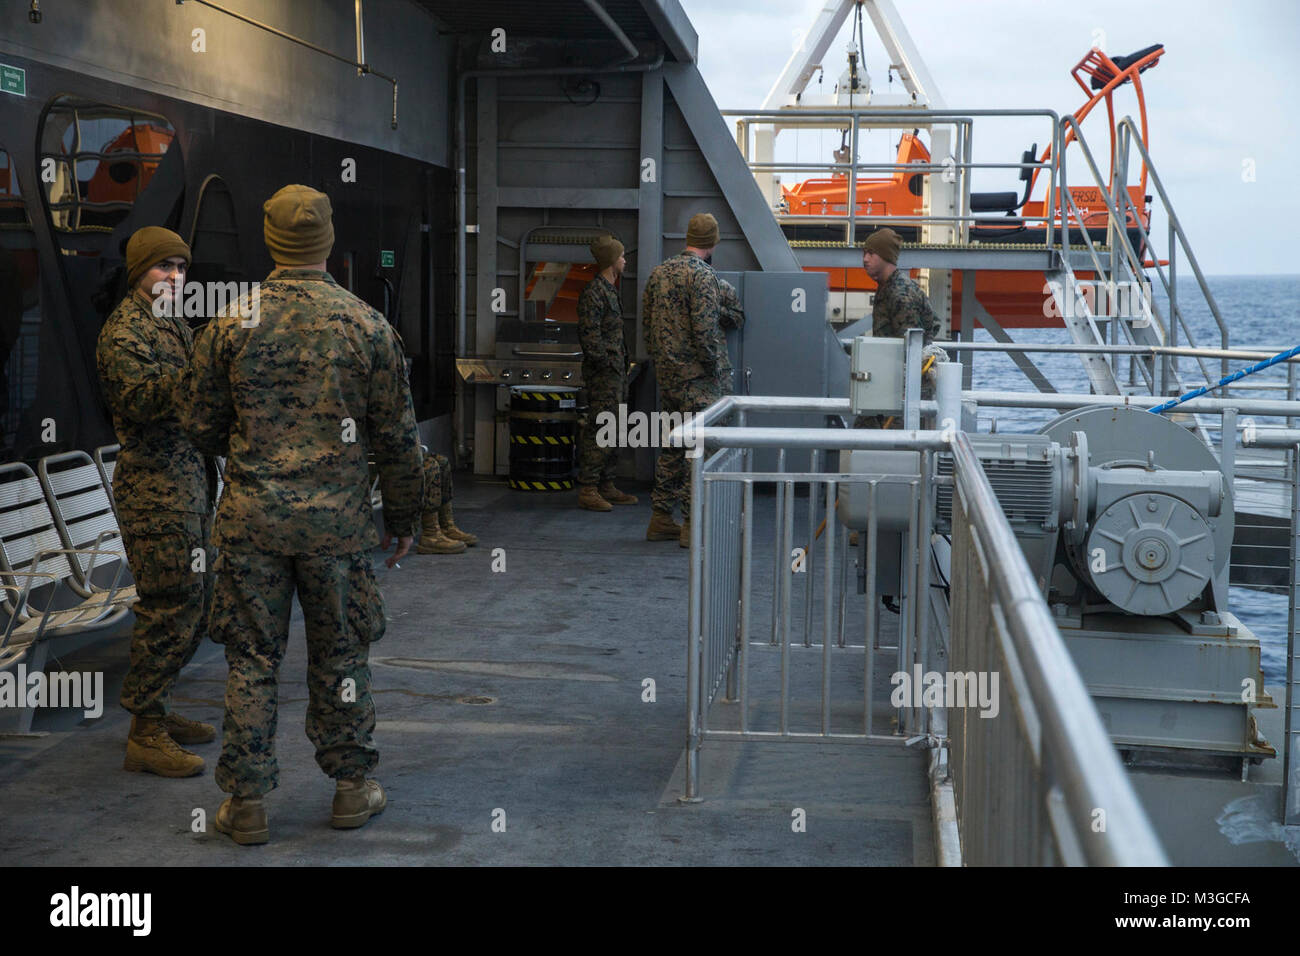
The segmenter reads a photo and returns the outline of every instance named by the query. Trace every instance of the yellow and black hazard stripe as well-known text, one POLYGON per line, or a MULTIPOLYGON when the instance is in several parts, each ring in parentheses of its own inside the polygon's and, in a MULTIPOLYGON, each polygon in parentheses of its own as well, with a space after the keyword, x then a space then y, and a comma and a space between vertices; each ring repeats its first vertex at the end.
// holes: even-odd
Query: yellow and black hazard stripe
POLYGON ((567 408, 571 410, 575 408, 578 392, 577 388, 569 388, 565 390, 536 390, 517 387, 511 390, 511 408, 518 411, 534 412, 555 411, 567 408))
POLYGON ((524 445, 569 445, 573 444, 573 438, 567 435, 555 436, 547 436, 525 435, 515 434, 511 436, 511 442, 524 445))
POLYGON ((574 482, 570 479, 556 480, 552 479, 542 480, 536 480, 508 478, 508 486, 515 490, 534 492, 539 491, 543 492, 573 490, 574 482))
POLYGON ((527 401, 537 401, 541 402, 552 401, 560 401, 561 399, 574 397, 574 393, 530 391, 516 391, 512 393, 512 397, 527 401))

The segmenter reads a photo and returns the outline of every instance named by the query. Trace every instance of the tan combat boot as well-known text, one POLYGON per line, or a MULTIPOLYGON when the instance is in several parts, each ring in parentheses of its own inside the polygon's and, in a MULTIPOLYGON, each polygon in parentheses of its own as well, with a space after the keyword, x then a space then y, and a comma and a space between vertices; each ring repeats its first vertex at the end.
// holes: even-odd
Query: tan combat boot
POLYGON ((206 765, 201 757, 180 747, 165 730, 162 719, 137 717, 133 718, 127 742, 124 770, 135 772, 144 771, 167 777, 187 777, 201 773, 206 765))
POLYGON ((377 780, 356 777, 352 779, 338 779, 336 786, 336 793, 333 800, 331 825, 335 828, 355 828, 363 826, 371 817, 382 812, 386 806, 386 794, 377 780))
POLYGON ((608 512, 613 510, 612 506, 598 491, 595 485, 583 485, 579 487, 578 507, 588 510, 599 512, 608 512))
POLYGON ((680 547, 686 548, 690 548, 691 523, 688 515, 682 523, 678 541, 680 547))
POLYGON ((682 527, 674 521, 671 512, 654 510, 646 534, 646 541, 659 541, 678 540, 682 527))
POLYGON ((163 719, 163 727, 171 738, 179 744, 194 744, 207 743, 213 741, 216 735, 215 726, 192 720, 170 711, 163 719))
POLYGON ((613 505, 634 505, 638 503, 638 497, 624 493, 616 488, 612 481, 606 481, 599 486, 598 491, 599 495, 606 501, 613 505))
POLYGON ((439 513, 440 526, 444 536, 454 541, 462 542, 468 546, 475 546, 478 542, 477 536, 463 531, 456 526, 453 517, 451 504, 448 502, 441 506, 439 513))
POLYGON ((464 542, 453 540, 442 533, 439 524, 439 517, 437 511, 429 511, 422 514, 422 527, 421 536, 417 544, 416 550, 418 554, 451 554, 462 553, 467 549, 464 542))
POLYGON ((231 836, 236 844, 245 845, 267 844, 269 838, 269 831, 266 813, 262 797, 243 798, 236 796, 230 796, 221 804, 215 818, 215 827, 218 832, 231 836))

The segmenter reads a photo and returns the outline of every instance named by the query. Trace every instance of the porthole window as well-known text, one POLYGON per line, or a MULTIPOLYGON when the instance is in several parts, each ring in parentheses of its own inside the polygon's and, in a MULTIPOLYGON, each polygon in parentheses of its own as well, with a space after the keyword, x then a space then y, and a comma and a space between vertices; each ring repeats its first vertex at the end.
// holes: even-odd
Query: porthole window
POLYGON ((112 231, 127 215, 156 172, 175 138, 175 129, 162 116, 61 96, 47 110, 41 130, 38 172, 55 230, 62 234, 112 231))

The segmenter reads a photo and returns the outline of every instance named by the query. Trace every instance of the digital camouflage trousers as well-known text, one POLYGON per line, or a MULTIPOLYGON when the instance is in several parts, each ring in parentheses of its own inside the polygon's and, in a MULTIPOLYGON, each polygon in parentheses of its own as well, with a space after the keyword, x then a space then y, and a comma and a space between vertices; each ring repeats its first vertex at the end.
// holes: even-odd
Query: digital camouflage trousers
POLYGON ((211 517, 207 515, 119 508, 118 521, 131 573, 135 580, 139 600, 135 603, 129 668, 122 685, 121 704, 130 713, 145 717, 161 717, 168 712, 171 692, 183 667, 188 664, 206 634, 213 587, 213 553, 210 547, 211 517))
POLYGON ((214 779, 222 790, 243 797, 261 795, 278 786, 278 767, 275 751, 279 671, 286 649, 294 593, 303 611, 308 655, 306 734, 315 747, 316 762, 327 776, 338 779, 363 775, 377 764, 379 755, 371 740, 376 719, 368 660, 369 644, 384 635, 384 606, 374 578, 369 551, 346 555, 292 556, 225 552, 220 555, 211 624, 214 635, 225 647, 229 671, 226 690, 223 748, 214 779))
MULTIPOLYGON (((690 464, 684 447, 668 447, 660 449, 655 469, 654 483, 651 497, 653 510, 671 513, 675 506, 680 506, 683 519, 689 517, 691 504, 690 493, 690 464)), ((697 414, 726 394, 723 387, 712 379, 696 379, 678 387, 660 386, 660 411, 667 415, 679 413, 684 417, 686 413, 697 414)))
POLYGON ((617 442, 604 448, 596 441, 600 431, 597 420, 601 412, 608 412, 617 418, 619 404, 625 401, 626 385, 625 377, 620 374, 606 374, 583 379, 587 397, 587 413, 580 440, 578 463, 578 485, 599 485, 615 478, 619 453, 617 442))
POLYGON ((424 483, 422 513, 438 510, 442 505, 451 502, 453 493, 451 467, 448 458, 440 454, 425 452, 423 457, 424 483))

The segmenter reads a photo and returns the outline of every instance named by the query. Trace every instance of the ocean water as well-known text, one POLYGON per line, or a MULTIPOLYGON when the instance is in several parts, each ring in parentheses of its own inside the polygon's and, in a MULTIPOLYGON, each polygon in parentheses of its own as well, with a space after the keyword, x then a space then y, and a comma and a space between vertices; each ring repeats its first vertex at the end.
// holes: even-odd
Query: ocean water
MULTIPOLYGON (((1228 347, 1278 351, 1300 345, 1300 275, 1281 276, 1210 276, 1206 282, 1228 329, 1228 347)), ((1261 641, 1262 668, 1268 684, 1281 684, 1285 677, 1285 653, 1288 616, 1286 595, 1233 586, 1230 593, 1231 609, 1261 641)), ((1210 309, 1192 276, 1179 271, 1178 302, 1197 346, 1220 347, 1223 339, 1210 309)), ((1011 359, 1001 353, 975 353, 971 385, 977 390, 1036 391, 1011 359)), ((1088 380, 1079 356, 1068 353, 1049 353, 1030 356, 1060 392, 1088 393, 1088 380)), ((1011 409, 981 410, 979 429, 987 432, 995 419, 998 432, 1034 432, 1057 417, 1058 412, 1011 409)), ((1019 342, 1068 344, 1071 340, 1068 331, 1061 329, 1014 330, 1011 337, 1019 342)), ((1195 358, 1179 360, 1180 377, 1187 390, 1204 384, 1204 375, 1195 358)), ((1285 363, 1250 376, 1242 384, 1286 384, 1285 363)), ((1153 299, 1162 314, 1169 315, 1167 298, 1157 279, 1153 299)), ((1236 391, 1231 394, 1251 398, 1285 398, 1285 393, 1236 391)), ((1220 373, 1219 361, 1206 359, 1206 367, 1216 379, 1220 373)), ((975 333, 975 341, 994 341, 982 328, 975 333)), ((1259 424, 1282 424, 1278 419, 1255 417, 1259 424)), ((1230 373, 1252 363, 1230 363, 1230 373)), ((1180 344, 1189 344, 1180 329, 1180 344)), ((1217 431, 1211 430, 1212 437, 1218 441, 1217 431)))

